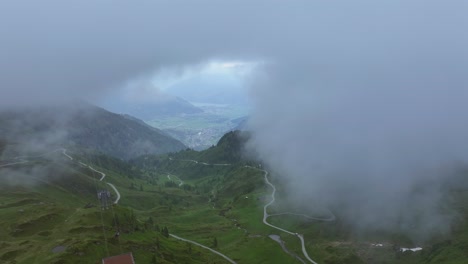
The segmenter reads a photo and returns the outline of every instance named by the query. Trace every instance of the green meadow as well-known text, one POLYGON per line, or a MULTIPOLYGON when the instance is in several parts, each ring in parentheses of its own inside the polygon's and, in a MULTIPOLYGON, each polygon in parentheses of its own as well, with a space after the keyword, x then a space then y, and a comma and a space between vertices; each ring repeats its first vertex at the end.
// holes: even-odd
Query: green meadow
MULTIPOLYGON (((189 150, 174 154, 157 156, 146 156, 127 162, 102 155, 77 150, 67 153, 74 157, 73 162, 58 152, 45 157, 32 159, 28 162, 0 168, 0 174, 5 179, 0 187, 0 262, 9 264, 18 263, 99 263, 103 257, 132 252, 136 263, 230 263, 221 257, 199 246, 167 236, 172 234, 204 245, 222 253, 238 263, 302 263, 290 254, 295 254, 305 261, 299 238, 267 226, 262 222, 264 205, 269 202, 272 189, 265 184, 262 171, 244 166, 253 163, 238 156, 232 139, 226 138, 216 146, 201 153, 189 150), (116 194, 106 183, 113 183, 121 195, 119 203, 102 209, 96 193, 101 190, 110 190, 112 202, 116 199, 116 194), (289 252, 283 251, 279 244, 270 238, 272 234, 280 236, 289 252), (101 175, 77 163, 82 162, 107 175, 101 182, 101 175), (211 164, 224 162, 232 164, 228 166, 205 165, 200 162, 211 164)), ((468 190, 461 188, 452 191, 454 202, 461 213, 461 218, 454 226, 454 231, 448 236, 434 238, 425 245, 422 251, 401 253, 395 245, 411 246, 411 241, 403 234, 387 234, 371 232, 357 236, 341 221, 338 213, 335 221, 328 222, 311 220, 301 216, 287 215, 270 216, 267 220, 273 225, 304 235, 306 249, 310 257, 319 263, 335 264, 342 263, 464 263, 468 257, 468 226, 466 222, 468 211, 468 190), (375 242, 384 243, 382 247, 371 246, 375 242)), ((277 186, 276 203, 267 209, 270 214, 280 213, 298 209, 286 202, 283 188, 274 175, 269 180, 277 186)), ((313 216, 322 217, 326 216, 326 211, 313 216)))

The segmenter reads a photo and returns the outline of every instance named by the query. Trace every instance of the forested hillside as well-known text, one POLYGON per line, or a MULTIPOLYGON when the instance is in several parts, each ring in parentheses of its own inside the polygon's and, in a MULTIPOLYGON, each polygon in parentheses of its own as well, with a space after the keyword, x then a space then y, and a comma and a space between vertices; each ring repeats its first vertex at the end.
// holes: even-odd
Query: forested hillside
POLYGON ((122 159, 134 158, 144 154, 159 154, 177 151, 186 148, 183 144, 157 129, 149 126, 140 121, 121 115, 112 113, 87 103, 74 101, 73 104, 50 107, 34 108, 19 110, 12 110, 0 112, 0 136, 12 143, 19 142, 27 143, 32 148, 37 147, 65 145, 91 149, 122 159))

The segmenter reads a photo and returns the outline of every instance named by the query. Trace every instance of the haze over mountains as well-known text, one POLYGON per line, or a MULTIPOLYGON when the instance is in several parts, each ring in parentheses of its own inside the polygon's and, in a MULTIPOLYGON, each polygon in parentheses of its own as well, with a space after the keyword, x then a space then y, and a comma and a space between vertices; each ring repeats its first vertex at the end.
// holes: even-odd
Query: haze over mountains
POLYGON ((73 101, 69 103, 46 107, 34 107, 12 110, 0 111, 0 134, 2 138, 12 144, 21 144, 27 146, 34 151, 43 151, 54 146, 77 146, 94 150, 123 159, 129 159, 145 154, 158 154, 177 151, 187 147, 185 145, 165 133, 134 118, 109 112, 101 108, 79 101, 73 101))
POLYGON ((248 105, 248 98, 245 84, 242 84, 239 78, 234 78, 233 76, 217 74, 206 75, 194 76, 188 79, 185 79, 173 85, 167 89, 167 92, 173 95, 181 97, 191 102, 230 105, 248 105))
MULTIPOLYGON (((334 236, 322 235, 326 227, 291 221, 280 216, 278 222, 287 226, 306 226, 306 236, 326 240, 318 251, 329 251, 330 255, 351 249, 333 247, 345 240, 358 247, 355 252, 368 251, 354 244, 348 235, 376 231, 378 237, 406 236, 407 240, 433 247, 425 257, 425 262, 442 263, 456 255, 466 263, 468 245, 466 233, 466 169, 468 162, 468 33, 468 2, 463 0, 323 1, 291 0, 281 4, 268 1, 225 1, 205 0, 180 3, 176 1, 77 1, 72 4, 58 0, 26 1, 0 2, 0 107, 21 109, 1 115, 0 132, 8 141, 26 143, 31 148, 60 144, 81 145, 124 159, 130 159, 142 154, 172 152, 183 148, 204 149, 216 143, 223 133, 243 123, 242 117, 249 115, 247 126, 252 132, 247 145, 271 172, 284 200, 307 212, 323 206, 337 212, 337 223, 332 226, 334 236), (126 115, 112 115, 100 110, 69 112, 68 99, 79 97, 94 102, 114 96, 123 90, 132 102, 118 113, 132 112, 141 117, 143 122, 126 115), (452 245, 460 250, 436 260, 431 253, 452 245), (250 110, 243 108, 236 89, 240 84, 249 97, 250 110), (163 98, 172 91, 171 103, 157 106, 150 100, 163 98), (228 71, 234 81, 216 74, 228 71), (168 133, 186 144, 168 138, 168 133), (210 82, 202 76, 212 74, 210 82)), ((211 200, 225 179, 217 178, 216 169, 191 160, 180 164, 164 155, 156 157, 171 168, 183 167, 198 176, 206 169, 212 169, 213 177, 195 182, 211 200)), ((242 204, 253 210, 247 214, 251 219, 266 200, 260 196, 253 205, 226 198, 225 207, 242 204)), ((152 189, 145 196, 160 192, 164 200, 155 211, 170 214, 165 191, 152 189)), ((152 185, 157 177, 146 170, 147 177, 137 183, 152 185)), ((272 195, 259 180, 257 187, 262 196, 272 195)), ((248 177, 247 169, 238 167, 238 173, 248 177)), ((18 247, 0 257, 15 255, 18 247)), ((208 197, 199 197, 204 207, 208 197)), ((131 186, 128 180, 121 186, 131 186)))
MULTIPOLYGON (((105 108, 117 113, 129 114, 138 118, 155 127, 164 131, 173 137, 181 141, 189 147, 200 150, 205 149, 213 145, 227 132, 236 128, 243 117, 248 114, 249 108, 246 104, 239 103, 241 99, 245 99, 246 94, 235 85, 226 87, 222 86, 214 88, 217 84, 206 84, 207 80, 198 84, 185 80, 163 92, 151 83, 144 83, 132 89, 126 89, 117 92, 98 103, 105 108), (186 96, 200 103, 192 103, 184 99, 186 96), (180 93, 184 98, 173 95, 180 93)), ((203 79, 201 75, 190 79, 203 79)), ((231 82, 225 80, 225 84, 231 82)))
POLYGON ((179 116, 201 113, 203 112, 203 110, 195 106, 182 98, 166 94, 161 94, 151 102, 151 100, 139 101, 133 101, 122 99, 109 102, 103 104, 104 107, 109 110, 118 113, 124 113, 138 118, 142 120, 149 121, 162 117, 179 116))

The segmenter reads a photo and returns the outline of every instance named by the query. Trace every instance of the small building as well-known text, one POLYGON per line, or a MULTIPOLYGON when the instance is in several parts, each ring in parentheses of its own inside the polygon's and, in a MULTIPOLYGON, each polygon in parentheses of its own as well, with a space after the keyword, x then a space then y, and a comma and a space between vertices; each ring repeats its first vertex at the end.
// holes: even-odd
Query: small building
POLYGON ((132 253, 130 252, 131 253, 127 253, 119 255, 106 258, 102 259, 102 264, 135 264, 132 253))

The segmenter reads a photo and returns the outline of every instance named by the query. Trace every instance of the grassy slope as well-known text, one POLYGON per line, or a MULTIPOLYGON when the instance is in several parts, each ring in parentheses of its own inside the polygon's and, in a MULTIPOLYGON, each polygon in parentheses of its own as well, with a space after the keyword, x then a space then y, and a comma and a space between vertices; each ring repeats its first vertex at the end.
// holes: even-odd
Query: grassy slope
MULTIPOLYGON (((215 237, 219 240, 216 249, 243 263, 272 263, 273 259, 285 263, 296 263, 290 257, 278 249, 273 241, 267 238, 250 237, 248 233, 231 219, 224 215, 222 205, 231 203, 252 189, 248 186, 262 186, 261 174, 256 175, 243 168, 204 166, 199 172, 187 162, 184 167, 166 159, 168 169, 175 171, 186 169, 205 176, 189 180, 181 187, 169 180, 164 173, 151 171, 142 175, 131 172, 131 168, 119 161, 105 156, 96 156, 89 154, 82 161, 107 174, 106 180, 116 185, 122 196, 121 202, 111 210, 102 211, 97 207, 85 208, 85 204, 97 204, 96 189, 105 189, 106 185, 93 179, 101 177, 56 153, 59 158, 55 161, 42 160, 33 163, 23 164, 0 171, 0 175, 10 171, 25 170, 33 174, 29 168, 45 165, 54 177, 47 177, 33 181, 29 187, 2 186, 0 198, 1 239, 0 258, 3 263, 97 263, 102 257, 133 251, 137 263, 149 263, 155 254, 159 263, 225 263, 223 259, 205 250, 171 238, 165 238, 158 230, 167 225, 171 233, 211 246, 215 237), (119 240, 113 238, 115 231, 113 213, 118 216, 122 233, 119 240), (67 246, 66 251, 59 253, 51 253, 52 249, 58 246, 67 246), (135 214, 135 221, 126 220, 135 214), (146 223, 150 217, 155 224, 146 223), (159 250, 156 245, 159 239, 159 250)), ((257 226, 261 218, 260 209, 261 204, 255 201, 247 206, 242 205, 252 216, 252 226, 257 226)), ((242 225, 249 226, 249 221, 242 220, 242 225)))
MULTIPOLYGON (((188 253, 186 244, 163 236, 156 228, 159 223, 155 218, 155 224, 145 228, 143 223, 146 219, 143 215, 154 215, 157 219, 159 207, 153 208, 143 214, 135 209, 136 222, 130 226, 128 219, 133 213, 129 206, 135 207, 141 201, 154 200, 153 193, 133 190, 124 190, 127 177, 107 170, 109 182, 115 182, 118 189, 122 190, 122 205, 117 205, 111 210, 101 211, 100 207, 84 208, 88 204, 97 204, 96 190, 105 188, 104 183, 96 181, 92 178, 93 173, 64 159, 55 163, 43 161, 14 167, 8 167, 8 171, 1 169, 0 174, 4 176, 12 171, 29 170, 32 166, 36 169, 44 164, 48 164, 48 171, 52 174, 40 179, 32 179, 28 187, 23 187, 8 185, 2 185, 0 195, 0 263, 99 263, 102 257, 132 251, 138 263, 149 263, 155 254, 159 263, 209 263, 214 260, 222 264, 222 259, 206 251, 195 247, 188 253), (119 216, 120 227, 122 234, 119 241, 113 237, 115 230, 113 213, 119 216), (66 251, 59 253, 52 253, 52 249, 58 246, 67 246, 66 251), (132 199, 125 201, 126 195, 132 199), (159 239, 159 250, 157 245, 159 239)), ((152 207, 149 203, 139 207, 152 207)))
MULTIPOLYGON (((0 263, 98 263, 102 257, 132 251, 138 263, 151 263, 152 256, 156 256, 158 263, 227 263, 224 259, 196 246, 165 237, 158 230, 167 227, 170 233, 211 246, 215 237, 218 242, 216 249, 240 263, 299 263, 282 251, 276 242, 268 238, 269 234, 280 234, 289 249, 302 256, 298 239, 262 224, 263 208, 271 191, 263 182, 263 172, 243 167, 244 161, 235 155, 225 156, 228 160, 236 162, 237 166, 207 166, 179 159, 191 159, 209 162, 224 162, 219 157, 219 153, 229 154, 239 142, 229 139, 220 141, 219 147, 201 152, 185 151, 171 156, 144 157, 129 164, 105 156, 87 155, 84 161, 107 174, 106 180, 116 185, 122 196, 120 203, 111 210, 102 211, 104 231, 101 222, 101 210, 96 207, 85 209, 84 205, 96 202, 96 189, 106 188, 104 184, 95 181, 91 172, 62 157, 54 163, 49 161, 36 161, 36 166, 52 165, 53 180, 39 180, 31 187, 18 187, 2 185, 0 192, 0 263), (112 237, 116 231, 114 214, 119 217, 120 241, 112 237), (58 245, 68 246, 64 252, 51 254, 51 250, 58 245), (185 182, 182 186, 167 177, 168 173, 177 176, 185 182)), ((405 239, 392 238, 392 234, 374 234, 358 238, 351 236, 345 225, 339 222, 323 223, 290 216, 270 217, 270 222, 305 235, 309 255, 320 263, 466 263, 468 243, 468 227, 465 220, 460 222, 452 236, 428 244, 423 251, 416 253, 399 253, 390 246, 380 248, 370 247, 369 242, 382 241, 401 242, 405 239)), ((460 188, 454 191, 463 219, 467 219, 467 190, 460 188)), ((285 211, 281 202, 282 191, 273 174, 271 179, 278 187, 279 204, 268 209, 272 212, 285 211)), ((28 164, 16 167, 22 169, 32 166, 28 164)))

